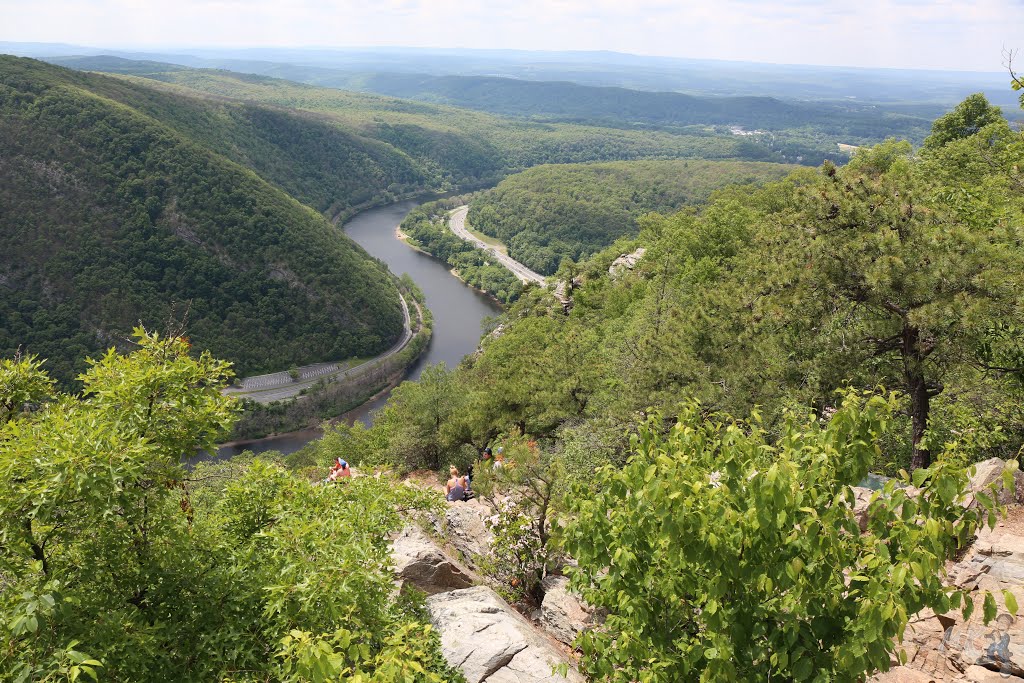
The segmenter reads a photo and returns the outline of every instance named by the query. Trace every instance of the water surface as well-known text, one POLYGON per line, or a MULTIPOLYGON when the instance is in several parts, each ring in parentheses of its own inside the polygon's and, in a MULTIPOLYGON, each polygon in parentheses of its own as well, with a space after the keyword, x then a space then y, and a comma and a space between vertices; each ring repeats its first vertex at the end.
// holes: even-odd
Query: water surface
MULTIPOLYGON (((416 380, 426 367, 443 361, 449 368, 457 365, 464 356, 475 351, 481 337, 483 320, 500 314, 500 308, 494 301, 463 283, 451 274, 447 266, 436 259, 413 249, 397 237, 397 228, 408 213, 421 202, 405 201, 366 211, 355 216, 343 226, 344 232, 374 257, 384 262, 397 276, 407 272, 423 292, 427 305, 433 316, 433 335, 428 348, 408 370, 405 377, 416 380)), ((286 454, 295 452, 320 435, 318 430, 304 430, 274 437, 222 446, 218 451, 218 457, 230 457, 247 450, 257 453, 272 450, 286 454)), ((344 415, 350 424, 357 420, 371 425, 374 413, 386 403, 390 391, 344 415)))

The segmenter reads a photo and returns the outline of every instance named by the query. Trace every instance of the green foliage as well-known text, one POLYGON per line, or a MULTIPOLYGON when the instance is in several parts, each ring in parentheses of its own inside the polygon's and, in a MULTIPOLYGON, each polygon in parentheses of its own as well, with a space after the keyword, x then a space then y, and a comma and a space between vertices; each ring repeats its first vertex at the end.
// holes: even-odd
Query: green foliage
POLYGON ((212 444, 234 418, 233 402, 218 392, 230 377, 226 364, 204 353, 195 358, 182 338, 163 339, 139 331, 139 350, 125 357, 111 351, 84 373, 82 398, 59 395, 35 412, 0 426, 0 474, 8 484, 0 493, 0 608, 7 617, 0 631, 0 675, 6 680, 73 680, 83 677, 117 681, 280 680, 450 681, 460 679, 441 659, 438 639, 413 600, 394 597, 388 536, 406 523, 399 511, 428 510, 438 503, 430 494, 365 476, 335 486, 314 485, 270 460, 249 457, 226 463, 203 463, 188 473, 180 463, 181 455, 212 444))
POLYGON ((638 234, 638 217, 647 212, 672 212, 685 206, 704 203, 715 189, 734 184, 751 184, 780 179, 793 170, 792 166, 751 162, 683 160, 639 161, 534 167, 505 179, 495 188, 473 197, 469 217, 474 228, 500 239, 508 245, 511 256, 539 273, 553 275, 564 257, 580 260, 610 245, 618 238, 638 234))
MULTIPOLYGON (((1 57, 0 66, 0 198, 0 289, 0 353, 10 355, 23 343, 27 352, 49 358, 49 371, 66 387, 84 369, 83 358, 114 344, 125 350, 131 329, 140 322, 154 329, 184 317, 193 343, 235 363, 238 372, 244 374, 321 361, 371 355, 387 348, 402 332, 402 315, 394 285, 385 270, 320 216, 244 168, 196 142, 220 135, 225 125, 215 105, 100 76, 80 74, 29 60, 1 57)), ((259 142, 274 138, 287 153, 304 154, 301 147, 289 147, 286 134, 269 125, 261 134, 240 132, 236 151, 250 161, 258 156, 259 142)), ((317 137, 316 125, 303 135, 317 137)))
POLYGON ((1006 122, 999 107, 991 105, 982 93, 977 93, 969 96, 951 111, 937 119, 932 125, 932 132, 924 142, 924 150, 932 150, 944 146, 952 141, 965 139, 976 134, 987 125, 1006 122))
MULTIPOLYGON (((981 203, 952 201, 937 185, 930 167, 941 163, 941 153, 918 165, 909 160, 909 144, 888 143, 858 155, 844 170, 825 165, 821 174, 795 195, 792 206, 771 213, 757 237, 757 251, 774 254, 777 263, 746 259, 740 282, 758 301, 752 304, 753 326, 783 331, 779 343, 792 346, 808 371, 833 386, 842 378, 902 388, 908 395, 913 423, 914 467, 928 464, 928 449, 924 442, 932 399, 942 393, 951 370, 976 353, 980 340, 995 320, 1014 320, 1023 273, 1020 267, 1020 230, 1015 226, 1020 206, 1006 201, 1007 177, 981 203)), ((1009 167, 1011 154, 999 162, 1009 167)))
POLYGON ((580 562, 572 580, 588 602, 609 612, 605 625, 580 637, 586 673, 601 681, 770 680, 858 681, 875 670, 887 670, 910 616, 927 607, 940 613, 966 606, 967 595, 942 584, 946 559, 968 542, 993 509, 991 498, 981 497, 986 511, 961 506, 967 475, 960 464, 945 458, 913 475, 914 493, 907 473, 871 497, 866 533, 860 534, 851 485, 860 481, 878 454, 878 438, 890 426, 897 399, 850 393, 824 427, 818 419, 789 415, 778 438, 769 438, 755 413, 747 424, 716 415, 706 418, 697 404, 688 404, 670 428, 654 418, 641 429, 626 467, 601 469, 595 488, 579 491, 569 501, 573 515, 564 533, 566 549, 580 562))
POLYGON ((541 583, 546 576, 561 565, 565 558, 557 546, 557 538, 568 478, 565 454, 542 447, 535 441, 514 432, 498 442, 502 453, 491 460, 480 461, 474 469, 473 489, 493 508, 494 514, 485 520, 493 535, 489 556, 481 560, 482 569, 499 583, 505 597, 512 601, 537 600, 542 597, 541 583))
POLYGON ((458 205, 459 198, 426 203, 413 210, 403 221, 400 228, 410 239, 411 243, 451 266, 462 280, 474 287, 489 294, 503 303, 512 303, 521 293, 524 286, 507 268, 496 262, 484 252, 452 233, 447 224, 448 210, 458 205))
POLYGON ((541 543, 536 533, 532 517, 518 502, 508 499, 497 505, 497 511, 484 521, 492 536, 488 554, 477 560, 483 572, 492 580, 498 582, 498 591, 504 599, 511 603, 524 603, 544 577, 544 569, 547 563, 548 548, 541 543))
POLYGON ((42 368, 42 363, 34 356, 23 357, 19 355, 12 359, 0 359, 0 424, 14 417, 28 404, 41 401, 51 396, 54 389, 54 383, 42 368))
MULTIPOLYGON (((390 399, 374 422, 380 425, 378 432, 385 433, 390 462, 404 470, 423 468, 438 470, 444 465, 451 463, 453 453, 459 450, 458 438, 446 425, 466 407, 466 397, 460 394, 453 375, 442 362, 424 370, 418 381, 405 381, 392 392, 390 399)), ((466 458, 458 458, 454 464, 461 465, 466 458)))

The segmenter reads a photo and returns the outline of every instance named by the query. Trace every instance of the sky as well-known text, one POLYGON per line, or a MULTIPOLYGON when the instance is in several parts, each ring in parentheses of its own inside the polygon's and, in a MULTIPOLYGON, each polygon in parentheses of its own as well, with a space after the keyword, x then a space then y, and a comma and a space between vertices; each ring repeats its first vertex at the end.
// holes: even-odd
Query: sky
POLYGON ((1003 71, 1003 49, 1024 49, 1024 0, 481 0, 0 0, 0 41, 64 42, 97 47, 140 48, 234 47, 343 47, 388 46, 546 50, 607 50, 647 55, 798 64, 992 71, 1003 71))

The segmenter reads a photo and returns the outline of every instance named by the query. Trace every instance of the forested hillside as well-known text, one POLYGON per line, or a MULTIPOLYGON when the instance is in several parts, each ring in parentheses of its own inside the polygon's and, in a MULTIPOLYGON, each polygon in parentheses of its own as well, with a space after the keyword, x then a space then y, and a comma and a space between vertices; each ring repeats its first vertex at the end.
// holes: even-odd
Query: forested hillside
POLYGON ((306 85, 279 79, 206 69, 187 69, 167 64, 162 72, 157 65, 105 58, 85 58, 66 62, 79 68, 122 72, 175 86, 174 93, 183 90, 313 112, 324 116, 350 132, 386 143, 439 174, 452 186, 482 185, 499 179, 509 172, 540 164, 644 158, 736 158, 784 162, 783 155, 758 142, 742 137, 699 131, 684 134, 556 123, 537 123, 452 107, 306 85))
POLYGON ((401 224, 401 230, 409 239, 412 245, 430 254, 450 266, 460 279, 473 287, 490 295, 504 304, 514 301, 522 292, 523 284, 511 271, 484 252, 453 233, 449 227, 448 218, 451 210, 464 204, 465 197, 452 197, 426 203, 411 211, 401 224))
POLYGON ((647 212, 673 212, 681 207, 705 202, 714 190, 731 184, 751 184, 780 179, 796 167, 768 163, 690 160, 677 161, 666 160, 543 166, 532 168, 503 180, 499 185, 474 197, 470 205, 469 219, 473 228, 502 240, 508 247, 512 257, 540 273, 553 274, 564 257, 578 260, 606 247, 621 237, 638 233, 638 217, 647 212))
MULTIPOLYGON (((387 144, 336 125, 324 117, 281 107, 261 106, 251 103, 155 88, 153 83, 115 78, 100 78, 68 73, 67 77, 86 85, 90 91, 130 107, 167 125, 183 136, 249 168, 303 203, 321 211, 329 217, 348 214, 356 207, 387 200, 397 195, 439 187, 443 182, 437 168, 428 168, 387 144)), ((146 75, 164 73, 171 65, 110 58, 97 58, 95 67, 109 66, 131 74, 146 75)))
POLYGON ((854 103, 788 102, 772 97, 719 97, 697 96, 676 92, 654 92, 616 87, 598 87, 563 81, 542 81, 480 76, 433 76, 424 74, 372 73, 353 75, 346 87, 398 97, 453 105, 505 115, 544 120, 585 122, 600 125, 646 124, 651 126, 678 127, 697 125, 736 125, 751 129, 778 130, 811 127, 824 133, 863 142, 893 135, 919 140, 927 134, 930 123, 927 119, 854 103))
MULTIPOLYGON (((401 333, 402 317, 396 289, 385 270, 319 215, 224 156, 244 161, 325 210, 334 192, 370 198, 387 188, 386 167, 368 164, 367 175, 350 177, 345 169, 361 167, 372 147, 333 132, 331 127, 267 109, 201 102, 101 76, 83 74, 29 60, 0 57, 0 289, 0 353, 11 354, 18 348, 48 358, 50 372, 66 383, 84 368, 84 355, 121 343, 140 321, 161 330, 171 318, 187 317, 187 331, 195 345, 234 362, 239 373, 279 369, 294 364, 371 354, 387 347, 401 333), (201 143, 226 151, 220 156, 201 143)), ((399 158, 394 177, 418 185, 420 176, 399 158)), ((392 153, 381 157, 385 165, 395 161, 392 153)))

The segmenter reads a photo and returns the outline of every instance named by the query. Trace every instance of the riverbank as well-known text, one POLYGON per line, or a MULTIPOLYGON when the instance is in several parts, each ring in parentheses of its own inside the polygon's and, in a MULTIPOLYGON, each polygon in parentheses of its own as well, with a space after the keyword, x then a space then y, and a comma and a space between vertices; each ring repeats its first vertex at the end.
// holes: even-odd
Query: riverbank
MULTIPOLYGON (((408 201, 367 210, 343 225, 344 232, 372 256, 384 262, 392 273, 405 274, 401 277, 421 293, 426 323, 431 327, 431 336, 418 356, 405 370, 382 378, 380 384, 350 403, 338 405, 336 411, 321 417, 311 414, 305 424, 318 425, 325 420, 361 421, 371 425, 374 412, 385 404, 391 389, 404 379, 416 379, 425 368, 440 362, 453 367, 478 347, 484 320, 499 315, 502 311, 493 299, 453 277, 448 267, 399 238, 396 228, 419 203, 408 201)), ((305 429, 295 432, 267 424, 261 432, 252 430, 248 439, 237 439, 219 449, 217 457, 230 457, 244 450, 293 452, 320 435, 316 430, 305 429), (262 439, 252 438, 261 433, 273 435, 262 439)))
POLYGON ((336 377, 325 376, 318 379, 293 398, 259 404, 250 397, 243 397, 245 409, 232 434, 233 440, 246 440, 259 439, 314 428, 324 421, 335 418, 364 404, 397 385, 428 347, 432 333, 431 318, 429 312, 410 290, 405 294, 413 298, 413 307, 416 311, 416 325, 401 347, 350 370, 346 370, 336 377), (359 374, 350 374, 359 369, 359 374))
POLYGON ((491 293, 485 290, 481 289, 464 279, 456 268, 450 267, 439 258, 418 246, 413 238, 403 232, 400 226, 395 229, 396 239, 403 242, 411 249, 415 251, 431 258, 448 268, 448 272, 466 286, 483 296, 488 298, 503 311, 505 310, 505 303, 500 300, 491 293))
POLYGON ((269 374, 249 377, 238 380, 235 385, 222 390, 223 394, 263 404, 296 398, 328 382, 348 381, 369 370, 372 366, 401 351, 411 342, 414 336, 424 325, 424 316, 422 304, 414 299, 411 293, 414 284, 410 283, 410 287, 403 287, 401 282, 397 282, 403 314, 403 333, 399 340, 390 348, 380 355, 363 359, 348 359, 331 363, 320 363, 269 374), (417 314, 414 326, 406 298, 412 299, 417 314))
POLYGON ((506 305, 516 300, 524 289, 523 279, 507 266, 501 260, 509 260, 498 252, 478 248, 453 232, 448 225, 448 216, 451 210, 463 205, 466 197, 453 197, 428 203, 411 212, 402 223, 401 230, 409 244, 434 257, 457 272, 460 280, 506 305))

